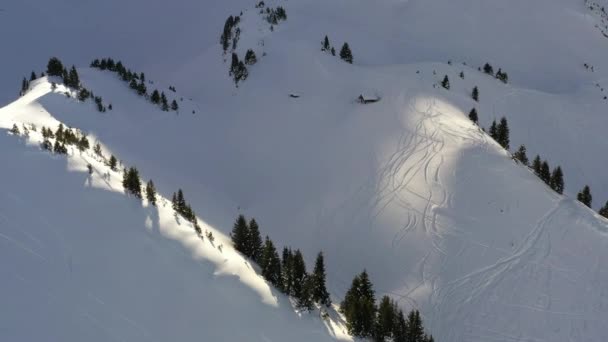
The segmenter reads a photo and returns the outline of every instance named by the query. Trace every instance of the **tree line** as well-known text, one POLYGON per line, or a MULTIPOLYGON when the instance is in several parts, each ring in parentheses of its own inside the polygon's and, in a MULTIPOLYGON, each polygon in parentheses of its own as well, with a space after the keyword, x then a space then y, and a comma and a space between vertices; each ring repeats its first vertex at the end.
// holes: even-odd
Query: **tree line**
POLYGON ((101 60, 96 59, 91 62, 90 67, 114 72, 126 83, 128 83, 129 87, 140 96, 142 96, 154 104, 159 106, 164 111, 170 111, 168 110, 178 111, 179 105, 175 99, 169 104, 166 94, 162 91, 160 92, 155 88, 149 96, 146 84, 146 78, 144 72, 137 73, 126 67, 125 67, 121 61, 115 61, 111 58, 102 58, 101 60))
MULTIPOLYGON (((354 63, 353 62, 353 55, 349 45, 347 42, 344 42, 340 50, 339 55, 341 59, 350 64, 354 63)), ((336 50, 331 44, 327 35, 326 35, 323 40, 321 44, 321 51, 329 53, 333 56, 336 56, 336 50)))

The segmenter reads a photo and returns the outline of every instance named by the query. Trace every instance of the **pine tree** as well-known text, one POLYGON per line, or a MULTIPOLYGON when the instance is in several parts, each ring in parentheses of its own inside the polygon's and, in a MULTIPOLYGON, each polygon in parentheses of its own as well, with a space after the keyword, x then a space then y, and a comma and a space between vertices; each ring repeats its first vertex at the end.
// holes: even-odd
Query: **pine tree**
POLYGON ((425 338, 424 329, 420 315, 418 310, 414 310, 409 313, 406 324, 407 328, 408 337, 408 341, 415 342, 425 342, 425 338))
POLYGON ((161 100, 160 94, 158 90, 155 89, 152 94, 150 98, 151 102, 155 104, 159 104, 161 100))
POLYGON ((535 159, 533 161, 532 167, 534 171, 534 172, 539 178, 541 175, 541 170, 542 164, 541 159, 539 155, 536 155, 535 159))
POLYGON ((297 298, 302 297, 303 293, 303 287, 305 279, 307 275, 306 267, 304 259, 302 254, 300 250, 296 250, 293 257, 292 274, 293 278, 292 288, 293 286, 293 295, 297 298))
POLYGON ((165 96, 164 92, 161 92, 161 109, 164 111, 168 111, 169 109, 169 108, 166 96, 165 96))
POLYGON ((63 143, 58 140, 56 140, 54 145, 53 150, 55 153, 62 154, 67 154, 67 149, 63 143))
POLYGON ((178 104, 175 99, 174 99, 171 104, 171 110, 176 111, 177 111, 179 107, 178 104))
POLYGON ((493 120, 492 124, 489 131, 490 137, 491 137, 496 141, 498 142, 498 132, 497 125, 495 120, 493 120))
POLYGON ((90 145, 88 140, 86 136, 83 135, 79 140, 77 145, 78 149, 82 152, 90 148, 90 145))
POLYGON ((327 51, 329 52, 331 48, 331 46, 327 35, 326 35, 322 44, 322 51, 327 51))
POLYGON ((608 218, 608 201, 607 201, 604 206, 600 209, 598 213, 605 218, 608 218))
POLYGON ((544 160, 541 165, 540 174, 540 178, 548 185, 550 185, 551 179, 551 174, 550 167, 547 161, 545 160, 544 160))
POLYGON ((280 259, 274 245, 268 236, 266 236, 265 242, 261 258, 261 263, 262 275, 272 284, 276 287, 280 289, 282 288, 282 284, 281 263, 280 259))
POLYGON ((36 73, 33 71, 32 70, 30 77, 30 82, 33 81, 37 79, 36 73))
POLYGON ((134 167, 130 167, 123 175, 123 185, 125 192, 133 194, 136 197, 140 199, 142 198, 141 189, 141 183, 138 170, 134 167))
POLYGON ((483 69, 485 73, 490 75, 494 75, 493 68, 489 63, 486 63, 483 68, 483 69))
POLYGON ((389 297, 385 295, 382 298, 378 307, 378 313, 376 325, 375 332, 374 340, 378 342, 383 342, 389 339, 393 339, 393 333, 397 324, 397 314, 398 316, 396 305, 389 297))
POLYGON ((257 58, 255 53, 252 49, 248 49, 246 52, 244 60, 246 65, 252 65, 256 63, 257 62, 257 58))
POLYGON ((51 57, 47 65, 47 72, 48 76, 63 76, 63 73, 64 69, 63 65, 59 59, 55 57, 51 57))
POLYGON ((577 194, 577 199, 588 207, 591 208, 592 202, 592 197, 590 189, 588 185, 585 185, 585 186, 582 191, 577 194))
POLYGON ((302 291, 301 295, 297 299, 297 307, 301 309, 310 311, 314 309, 313 292, 314 294, 314 277, 308 274, 305 278, 304 283, 302 287, 302 291))
POLYGON ((255 262, 259 264, 262 254, 262 239, 260 234, 259 227, 255 219, 252 218, 249 223, 248 239, 247 256, 255 262))
POLYGON ((523 164, 527 166, 529 162, 526 152, 527 152, 525 145, 521 145, 518 149, 513 155, 514 158, 523 164))
POLYGON ((464 72, 461 71, 459 74, 459 77, 462 79, 464 79, 465 75, 464 77, 464 72))
MULTIPOLYGON (((238 67, 239 63, 239 59, 237 54, 233 52, 231 56, 231 66, 228 74, 233 76, 236 74, 238 67)), ((236 75, 235 78, 236 80, 236 75)))
POLYGON ((393 341, 396 342, 408 342, 407 340, 409 336, 407 334, 407 326, 404 315, 402 310, 398 310, 398 312, 393 330, 393 341))
POLYGON ((331 50, 331 54, 332 56, 336 56, 336 52, 334 47, 332 47, 331 50))
POLYGON ((374 331, 376 311, 375 300, 373 287, 365 269, 362 273, 354 278, 351 287, 347 293, 344 300, 341 304, 341 312, 345 315, 348 329, 350 334, 357 337, 372 337, 374 331))
POLYGON ((474 124, 478 124, 478 116, 477 112, 475 108, 473 108, 469 113, 468 117, 474 124))
POLYGON ((24 77, 22 81, 21 89, 20 94, 21 96, 25 94, 29 88, 29 83, 25 77, 24 77))
POLYGON ((342 47, 340 51, 340 58, 348 63, 352 64, 353 62, 353 57, 352 52, 348 44, 348 43, 345 42, 342 47))
POLYGON ((472 91, 472 98, 477 102, 479 102, 479 91, 477 86, 475 86, 472 91))
POLYGON ((313 286, 312 299, 316 302, 327 307, 331 307, 331 301, 328 292, 326 288, 326 274, 325 270, 323 253, 319 252, 316 259, 314 269, 311 278, 313 282, 313 286))
POLYGON ((450 85, 448 76, 446 75, 445 74, 444 78, 441 83, 442 87, 448 90, 450 89, 450 85))
POLYGON ((220 41, 224 52, 226 52, 226 51, 230 45, 230 41, 232 40, 232 29, 234 25, 234 18, 233 16, 229 16, 226 21, 224 26, 223 33, 222 33, 220 41))
POLYGON ((550 182, 550 187, 559 194, 563 194, 564 188, 563 172, 562 171, 560 165, 553 170, 553 171, 551 175, 550 182))
POLYGON ((185 215, 184 215, 187 204, 185 198, 184 194, 182 190, 183 189, 178 189, 177 195, 177 199, 176 203, 177 207, 177 212, 182 215, 187 216, 185 215))
POLYGON ((99 143, 96 143, 94 147, 94 150, 93 150, 96 155, 100 157, 103 157, 103 155, 101 147, 99 143))
POLYGON ((79 76, 75 67, 76 66, 72 66, 69 72, 66 84, 66 86, 71 87, 69 88, 79 89, 80 85, 80 83, 79 76))
POLYGON ((148 202, 154 206, 156 206, 156 190, 154 184, 152 180, 149 180, 147 184, 146 185, 146 198, 148 202))
POLYGON ((288 295, 293 295, 293 253, 290 248, 284 247, 282 254, 282 260, 283 282, 283 288, 284 292, 288 295))
POLYGON ((509 136, 509 130, 507 121, 505 117, 502 117, 499 124, 497 128, 497 134, 498 140, 497 140, 501 146, 507 150, 509 150, 509 145, 510 141, 509 136))
POLYGON ((247 248, 248 239, 249 235, 249 228, 246 220, 243 215, 239 215, 234 224, 231 234, 231 238, 235 249, 240 252, 244 254, 247 248))
POLYGON ((90 93, 86 88, 82 87, 78 92, 78 94, 77 96, 79 101, 83 102, 84 101, 89 98, 90 94, 90 93))
POLYGON ((116 171, 117 169, 117 158, 113 155, 111 155, 109 162, 109 166, 112 171, 116 171))

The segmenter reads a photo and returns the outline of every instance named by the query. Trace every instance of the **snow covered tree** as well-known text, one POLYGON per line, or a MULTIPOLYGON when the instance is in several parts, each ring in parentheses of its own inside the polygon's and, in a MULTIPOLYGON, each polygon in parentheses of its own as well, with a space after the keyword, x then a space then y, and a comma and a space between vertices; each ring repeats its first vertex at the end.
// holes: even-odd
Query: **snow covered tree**
POLYGON ((529 162, 527 155, 527 151, 525 145, 522 144, 518 149, 513 155, 514 158, 523 164, 527 166, 529 162))
POLYGON ((348 44, 348 43, 345 42, 342 47, 340 51, 340 58, 348 63, 352 64, 353 62, 353 57, 352 52, 348 44))
POLYGON ((14 123, 11 129, 12 130, 9 130, 10 133, 14 135, 20 135, 20 131, 17 125, 15 124, 14 123))
POLYGON ((314 269, 311 278, 313 287, 312 298, 313 300, 321 305, 325 305, 326 307, 330 307, 331 303, 330 297, 328 292, 326 288, 326 275, 324 263, 324 257, 322 252, 319 252, 316 259, 314 269))
POLYGON ((472 97, 475 101, 479 102, 479 91, 477 86, 475 86, 472 91, 472 97))
POLYGON ((473 108, 469 113, 468 117, 474 124, 478 124, 478 116, 477 112, 475 108, 473 108))
POLYGON ((550 187, 559 194, 563 194, 564 188, 563 172, 562 171, 560 165, 553 170, 553 171, 551 175, 550 182, 550 187))
POLYGON ((232 231, 230 235, 234 246, 236 250, 246 255, 247 246, 249 235, 249 228, 246 220, 243 215, 239 215, 234 224, 232 231))
POLYGON ((450 89, 450 84, 449 79, 447 75, 445 75, 441 83, 442 87, 448 90, 450 89))
POLYGON ((67 149, 63 143, 61 141, 57 140, 56 139, 53 149, 53 151, 58 154, 67 154, 67 149))
POLYGON ((96 155, 100 157, 103 157, 103 155, 101 147, 99 143, 96 143, 93 150, 96 155))
POLYGON ((82 135, 78 141, 77 146, 79 150, 80 151, 82 152, 90 148, 90 145, 88 140, 86 136, 82 135))
POLYGON ((245 55, 245 56, 244 60, 246 65, 252 65, 256 63, 257 62, 257 58, 255 53, 252 49, 248 49, 245 55))
POLYGON ((47 65, 47 72, 48 76, 57 76, 61 77, 63 74, 64 67, 60 60, 55 57, 51 57, 47 65))
POLYGON ((111 155, 109 162, 109 166, 112 171, 116 171, 117 169, 117 162, 118 164, 117 158, 113 155, 111 155))
POLYGON ((259 227, 255 219, 252 218, 249 223, 249 228, 247 240, 247 256, 255 262, 259 264, 262 254, 262 239, 260 234, 259 227))
POLYGON ((577 200, 578 200, 590 208, 591 208, 592 202, 592 197, 590 189, 588 185, 585 185, 585 186, 582 191, 580 191, 577 195, 577 200))
POLYGON ((149 180, 147 184, 146 185, 146 198, 148 202, 154 206, 156 206, 156 191, 155 186, 152 180, 149 180))

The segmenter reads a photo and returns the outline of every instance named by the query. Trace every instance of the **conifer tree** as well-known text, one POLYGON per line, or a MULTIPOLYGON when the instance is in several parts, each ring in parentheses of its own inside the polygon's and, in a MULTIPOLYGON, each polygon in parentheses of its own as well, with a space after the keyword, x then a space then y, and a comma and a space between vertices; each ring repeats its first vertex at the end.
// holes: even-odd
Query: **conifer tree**
POLYGON ((262 274, 269 282, 281 290, 282 284, 281 263, 280 259, 274 245, 268 236, 266 236, 265 242, 261 258, 261 264, 262 274))
POLYGON ((187 205, 184 194, 182 190, 183 189, 178 189, 177 195, 177 199, 176 203, 177 207, 177 212, 182 215, 187 216, 185 215, 184 215, 187 205))
POLYGON ((249 234, 249 228, 246 220, 243 215, 239 215, 234 224, 231 234, 231 238, 233 243, 236 250, 244 254, 246 252, 249 234))
POLYGON ((255 53, 252 49, 248 49, 246 52, 244 60, 246 65, 252 65, 256 63, 257 62, 257 58, 255 53))
POLYGON ((494 75, 493 68, 489 63, 486 63, 483 68, 483 69, 485 73, 490 75, 494 75))
POLYGON ((174 99, 171 104, 171 110, 176 111, 179 109, 179 108, 178 104, 175 99, 174 99))
POLYGON ((146 198, 148 202, 154 206, 156 206, 156 190, 154 184, 152 180, 149 180, 147 184, 146 185, 146 198))
POLYGON ((297 298, 301 298, 303 294, 303 287, 305 279, 307 275, 306 267, 304 259, 302 254, 300 250, 296 250, 293 257, 292 272, 293 279, 292 280, 293 295, 297 298))
POLYGON ((230 45, 230 43, 232 39, 232 29, 234 25, 234 18, 233 16, 229 16, 226 21, 224 26, 223 33, 222 33, 220 41, 224 52, 226 52, 226 51, 230 45))
POLYGON ((469 113, 468 117, 474 124, 478 124, 478 116, 477 112, 475 108, 473 108, 469 113))
POLYGON ((493 121, 490 128, 489 133, 492 138, 496 141, 498 142, 498 130, 497 125, 495 120, 493 120, 493 121))
POLYGON ((116 171, 117 169, 117 162, 118 164, 116 157, 113 155, 111 155, 109 162, 109 166, 112 171, 116 171))
POLYGON ((17 125, 15 124, 14 123, 10 131, 9 132, 14 135, 20 135, 20 131, 17 125))
POLYGON ((393 330, 393 341, 396 342, 408 342, 407 327, 404 315, 402 310, 398 310, 398 312, 393 330))
POLYGON ((605 218, 608 218, 608 201, 607 201, 604 206, 600 209, 598 213, 605 218))
POLYGON ((329 40, 327 35, 326 35, 322 44, 322 51, 330 51, 331 47, 329 40))
POLYGON ((507 150, 509 149, 509 145, 510 141, 509 136, 509 130, 507 121, 505 117, 502 117, 499 124, 497 128, 497 134, 498 140, 497 140, 501 146, 507 150))
POLYGON ((479 91, 477 86, 475 86, 472 91, 472 97, 475 101, 479 102, 479 91))
POLYGON ((378 307, 378 312, 376 325, 375 329, 374 340, 378 342, 383 342, 393 338, 393 333, 397 324, 397 311, 396 304, 386 295, 382 297, 382 298, 378 307))
POLYGON ((150 98, 151 102, 155 104, 159 104, 161 100, 161 97, 159 91, 155 89, 152 94, 150 98))
POLYGON ((283 282, 283 288, 284 292, 288 295, 293 295, 293 253, 291 249, 285 246, 282 253, 282 260, 283 282))
POLYGON ((19 94, 21 96, 25 94, 29 88, 29 83, 25 77, 24 77, 22 81, 21 90, 19 94))
POLYGON ((350 334, 357 337, 372 337, 374 331, 376 311, 375 300, 373 287, 365 269, 362 273, 354 278, 351 287, 347 293, 344 300, 341 304, 341 312, 345 315, 347 323, 347 327, 350 334))
POLYGON ((548 185, 550 185, 551 179, 551 173, 549 165, 547 161, 545 160, 544 160, 541 165, 540 174, 540 178, 548 185))
POLYGON ((313 286, 312 299, 316 302, 327 307, 331 307, 331 301, 328 292, 326 288, 326 274, 325 270, 323 253, 319 252, 316 259, 314 268, 311 279, 313 282, 313 286))
POLYGON ((60 154, 67 154, 67 149, 63 143, 59 140, 57 139, 55 142, 53 149, 54 152, 60 154))
POLYGON ((340 51, 340 58, 348 63, 352 64, 353 62, 353 57, 352 52, 348 44, 348 43, 345 42, 342 47, 340 51))
POLYGON ((133 194, 136 197, 140 199, 142 198, 141 191, 141 183, 138 170, 134 167, 130 167, 123 175, 123 185, 125 192, 133 194))
POLYGON ((30 77, 30 82, 33 81, 37 79, 36 73, 33 71, 32 70, 30 77))
POLYGON ((445 75, 441 83, 442 87, 448 90, 450 89, 450 85, 448 76, 446 75, 445 75))
POLYGON ((336 52, 334 47, 332 47, 331 50, 331 54, 332 56, 336 56, 336 52))
POLYGON ((514 158, 523 164, 527 166, 529 162, 526 152, 527 152, 525 145, 522 144, 518 149, 513 155, 514 158))
POLYGON ((550 187, 559 194, 563 194, 564 188, 563 172, 562 171, 560 165, 553 170, 553 171, 551 175, 550 182, 550 187))
MULTIPOLYGON (((237 71, 239 63, 239 59, 237 54, 234 51, 231 56, 231 65, 229 73, 229 75, 235 75, 237 71)), ((236 77, 235 78, 236 80, 236 77)))
POLYGON ((96 143, 94 147, 94 150, 93 150, 96 155, 100 157, 103 157, 103 155, 101 147, 99 143, 96 143))
POLYGON ((421 318, 420 319, 420 314, 418 310, 413 310, 408 314, 408 318, 406 323, 407 327, 408 337, 408 341, 417 342, 425 342, 425 338, 424 329, 421 318))
POLYGON ((255 262, 259 264, 262 254, 262 239, 260 234, 259 227, 255 219, 252 218, 249 223, 248 239, 247 256, 255 262))
POLYGON ((164 92, 161 92, 161 109, 164 111, 168 111, 169 109, 169 108, 166 96, 165 96, 164 92))
POLYGON ((539 178, 541 175, 541 170, 542 164, 541 159, 539 155, 536 155, 535 159, 533 161, 532 167, 534 171, 534 172, 539 178))
POLYGON ((63 76, 63 73, 64 69, 63 65, 59 59, 55 57, 51 57, 47 65, 47 72, 48 76, 59 76, 59 77, 63 76))
POLYGON ((577 199, 588 207, 591 208, 592 202, 592 197, 590 189, 588 185, 585 185, 585 186, 582 191, 580 191, 577 195, 577 199))
POLYGON ((67 82, 64 81, 68 87, 74 88, 75 89, 79 89, 80 85, 80 83, 79 76, 75 67, 76 66, 72 66, 70 70, 68 75, 67 82))
POLYGON ((297 299, 297 307, 301 309, 310 311, 314 309, 313 293, 314 291, 314 280, 312 275, 307 275, 305 278, 304 283, 302 287, 302 291, 301 295, 297 299))
POLYGON ((90 148, 90 145, 88 140, 86 136, 82 135, 78 142, 77 146, 80 151, 82 152, 90 148))

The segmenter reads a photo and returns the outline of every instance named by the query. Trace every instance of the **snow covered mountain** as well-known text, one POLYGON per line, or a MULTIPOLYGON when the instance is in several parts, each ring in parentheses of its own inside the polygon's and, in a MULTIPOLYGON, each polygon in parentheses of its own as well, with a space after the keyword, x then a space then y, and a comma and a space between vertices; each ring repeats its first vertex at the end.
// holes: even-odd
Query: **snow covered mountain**
MULTIPOLYGON (((272 27, 251 1, 148 1, 75 3, 66 1, 11 1, 0 10, 0 36, 6 44, 7 77, 0 80, 0 101, 8 104, 18 91, 18 81, 33 69, 40 71, 52 54, 78 66, 82 83, 114 107, 100 114, 90 101, 82 103, 51 90, 47 79, 34 82, 25 96, 0 110, 0 126, 9 129, 14 123, 55 126, 60 122, 87 132, 128 165, 136 165, 165 198, 181 187, 207 228, 226 235, 239 211, 257 218, 262 230, 279 244, 302 248, 309 264, 320 249, 326 254, 329 290, 339 302, 355 274, 367 267, 379 294, 390 294, 404 309, 419 308, 437 341, 598 341, 607 340, 608 276, 602 261, 608 260, 608 222, 574 199, 584 184, 592 185, 595 210, 608 198, 608 180, 603 176, 607 100, 608 40, 602 33, 602 8, 579 0, 500 1, 394 0, 268 1, 264 7, 284 6, 288 19, 272 27), (511 150, 525 143, 531 159, 537 153, 565 171, 566 195, 557 195, 466 117, 471 108, 477 108, 482 128, 505 115, 511 130, 511 150), (181 105, 178 113, 162 111, 134 93, 111 72, 87 68, 92 59, 106 56, 120 59, 155 82, 147 87, 162 90, 181 105), (241 58, 252 48, 259 62, 248 67, 249 77, 236 88, 229 74, 230 54, 223 54, 219 39, 226 17, 242 13, 236 51, 241 58), (326 34, 337 51, 347 41, 355 57, 352 65, 319 49, 326 34), (486 61, 510 74, 507 85, 478 70, 486 61), (381 98, 379 102, 365 105, 356 102, 359 95, 381 98), (481 93, 478 103, 469 96, 476 85, 481 93), (439 85, 445 74, 451 82, 449 91, 439 85)), ((116 193, 122 191, 117 175, 106 185, 100 175, 89 180, 84 172, 87 159, 75 152, 66 169, 65 161, 3 136, 0 146, 7 167, 1 200, 2 268, 10 277, 2 292, 15 294, 2 303, 3 329, 16 341, 51 335, 57 340, 195 340, 202 336, 210 340, 316 340, 345 337, 337 317, 327 330, 316 317, 297 318, 284 298, 272 291, 224 241, 226 256, 211 246, 194 244, 169 213, 135 205, 116 193), (31 311, 44 328, 37 332, 24 328, 31 311), (248 322, 242 330, 229 328, 228 321, 248 322), (56 201, 57 192, 66 195, 65 203, 56 201), (239 274, 242 283, 222 274, 239 274)))

